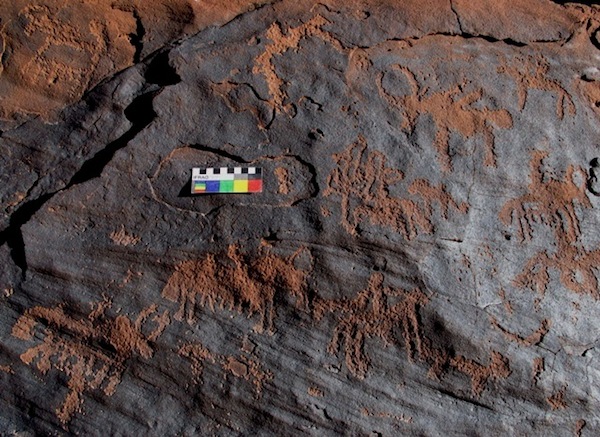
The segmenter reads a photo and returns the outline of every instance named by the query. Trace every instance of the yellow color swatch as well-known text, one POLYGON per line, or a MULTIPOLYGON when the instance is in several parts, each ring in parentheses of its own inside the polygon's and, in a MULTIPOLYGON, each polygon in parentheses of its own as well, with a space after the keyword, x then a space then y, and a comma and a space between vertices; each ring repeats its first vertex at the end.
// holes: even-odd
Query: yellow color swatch
POLYGON ((234 180, 233 192, 236 193, 244 193, 248 192, 248 180, 234 180))

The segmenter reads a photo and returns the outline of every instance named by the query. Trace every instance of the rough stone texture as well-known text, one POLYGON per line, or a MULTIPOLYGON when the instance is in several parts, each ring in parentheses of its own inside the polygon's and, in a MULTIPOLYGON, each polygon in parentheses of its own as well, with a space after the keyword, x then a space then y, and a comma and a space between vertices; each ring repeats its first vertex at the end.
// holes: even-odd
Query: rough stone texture
POLYGON ((237 1, 227 8, 206 2, 16 2, 2 7, 1 127, 2 161, 0 255, 5 267, 0 275, 0 433, 4 435, 597 435, 600 431, 597 351, 600 247, 598 208, 600 72, 596 65, 600 9, 592 6, 535 1, 510 2, 422 1, 303 2, 282 0, 268 5, 237 1), (191 166, 253 164, 265 168, 265 192, 257 195, 188 196, 191 166))
POLYGON ((23 113, 36 114, 53 121, 58 115, 57 110, 80 99, 83 93, 107 77, 135 63, 176 40, 194 33, 207 26, 223 24, 237 15, 263 3, 240 0, 228 2, 227 6, 213 0, 158 0, 149 2, 140 0, 101 0, 81 1, 50 0, 42 1, 17 0, 0 4, 0 59, 0 90, 2 101, 0 116, 9 119, 18 118, 23 113))

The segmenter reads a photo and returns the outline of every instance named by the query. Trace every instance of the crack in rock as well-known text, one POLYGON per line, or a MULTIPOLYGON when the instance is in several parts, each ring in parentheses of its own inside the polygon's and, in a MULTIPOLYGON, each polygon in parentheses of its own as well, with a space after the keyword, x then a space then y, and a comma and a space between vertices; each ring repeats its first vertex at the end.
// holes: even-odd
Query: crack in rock
POLYGON ((132 124, 129 130, 97 152, 81 165, 64 188, 44 194, 37 198, 24 203, 10 217, 9 226, 0 235, 0 245, 6 244, 10 247, 11 258, 21 271, 22 280, 25 280, 28 267, 26 256, 25 245, 21 228, 49 201, 56 195, 73 187, 99 177, 104 169, 112 159, 117 151, 123 148, 153 121, 158 116, 153 108, 153 99, 161 93, 164 87, 178 83, 180 79, 175 70, 168 63, 168 50, 156 55, 150 62, 146 70, 145 78, 148 84, 145 91, 136 97, 124 110, 124 115, 132 124))

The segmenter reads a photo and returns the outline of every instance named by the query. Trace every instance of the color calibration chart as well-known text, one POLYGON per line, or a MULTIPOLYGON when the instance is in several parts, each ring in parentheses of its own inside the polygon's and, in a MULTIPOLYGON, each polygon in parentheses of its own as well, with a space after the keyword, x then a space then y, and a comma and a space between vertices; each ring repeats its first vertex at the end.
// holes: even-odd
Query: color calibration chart
POLYGON ((193 168, 191 189, 193 194, 238 193, 258 193, 262 192, 263 179, 262 176, 262 169, 259 167, 210 167, 208 168, 193 168))

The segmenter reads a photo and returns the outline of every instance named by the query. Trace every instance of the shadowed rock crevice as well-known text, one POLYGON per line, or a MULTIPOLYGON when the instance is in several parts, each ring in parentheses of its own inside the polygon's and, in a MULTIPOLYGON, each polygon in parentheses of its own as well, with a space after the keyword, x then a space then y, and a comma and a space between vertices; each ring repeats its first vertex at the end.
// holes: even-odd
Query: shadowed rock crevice
POLYGON ((152 91, 135 98, 129 106, 125 109, 124 113, 127 119, 132 123, 132 127, 122 136, 109 144, 84 163, 65 188, 66 190, 75 185, 83 183, 100 176, 105 166, 109 163, 116 152, 127 145, 139 133, 152 122, 156 115, 152 106, 152 101, 161 91, 152 91))
MULTIPOLYGON (((518 47, 524 47, 528 45, 525 43, 519 42, 512 39, 511 38, 499 39, 486 35, 475 35, 463 32, 459 36, 466 39, 477 38, 482 39, 488 42, 493 43, 497 43, 501 42, 511 46, 518 47)), ((536 41, 536 43, 543 42, 541 41, 536 41)))
MULTIPOLYGON (((495 43, 500 42, 517 47, 523 47, 527 45, 526 43, 516 41, 510 38, 499 39, 489 35, 471 34, 465 31, 462 24, 460 16, 452 0, 449 0, 451 9, 456 18, 457 24, 460 32, 457 36, 468 39, 473 38, 480 38, 488 42, 495 43)), ((454 34, 448 33, 436 33, 436 35, 452 35, 454 34)))
POLYGON ((471 398, 461 395, 454 393, 453 392, 442 388, 436 389, 443 395, 447 396, 458 401, 462 403, 466 403, 477 408, 482 408, 490 411, 494 411, 494 409, 487 405, 481 402, 471 398))
POLYGON ((600 28, 596 28, 591 34, 590 42, 591 40, 591 42, 594 46, 595 47, 600 50, 600 28))
POLYGON ((452 0, 449 0, 450 6, 450 8, 456 19, 457 24, 459 29, 462 35, 464 32, 463 27, 461 22, 461 18, 452 0))
POLYGON ((139 63, 141 59, 141 54, 143 50, 143 41, 145 33, 145 29, 139 13, 134 9, 132 13, 135 19, 136 25, 136 32, 129 34, 130 42, 135 48, 134 59, 134 63, 139 63))
POLYGON ((9 227, 0 234, 0 245, 5 243, 9 245, 12 260, 20 269, 22 273, 22 279, 25 279, 28 267, 26 257, 25 247, 21 229, 43 206, 57 194, 79 184, 83 183, 100 176, 104 168, 111 160, 116 152, 124 147, 146 127, 150 124, 156 116, 152 106, 153 99, 161 91, 154 91, 142 95, 134 99, 124 112, 125 116, 133 124, 127 132, 98 152, 81 166, 64 188, 41 196, 25 203, 11 215, 9 227))
POLYGON ((12 259, 15 264, 21 271, 22 275, 22 279, 25 279, 26 272, 28 268, 25 251, 25 246, 21 230, 21 226, 28 222, 35 213, 49 200, 57 193, 50 193, 25 203, 11 215, 9 226, 0 235, 0 245, 7 244, 10 249, 10 254, 12 259))
POLYGON ((151 84, 155 84, 162 87, 173 85, 181 82, 181 79, 176 70, 170 63, 169 59, 170 51, 166 50, 160 52, 154 56, 148 65, 144 76, 147 82, 151 84))
MULTIPOLYGON (((391 39, 387 41, 417 41, 427 37, 433 37, 437 36, 448 37, 458 37, 466 39, 479 39, 491 43, 503 43, 507 45, 520 48, 522 47, 526 47, 530 44, 524 42, 520 42, 510 38, 499 39, 489 35, 477 34, 473 34, 461 31, 460 33, 446 32, 438 32, 427 34, 422 36, 404 39, 391 39)), ((555 43, 555 41, 533 41, 537 44, 542 43, 555 43)))

